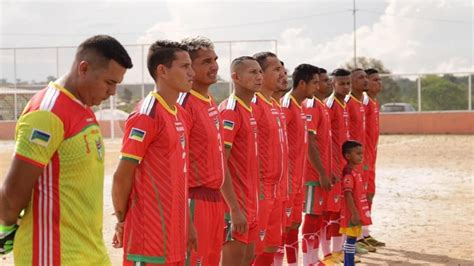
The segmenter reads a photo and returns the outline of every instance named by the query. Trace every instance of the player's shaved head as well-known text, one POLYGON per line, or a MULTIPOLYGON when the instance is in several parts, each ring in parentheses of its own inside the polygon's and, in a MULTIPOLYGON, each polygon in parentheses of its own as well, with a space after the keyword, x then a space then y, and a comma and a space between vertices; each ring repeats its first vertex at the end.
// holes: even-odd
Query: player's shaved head
POLYGON ((235 73, 239 74, 241 71, 245 69, 245 66, 247 66, 247 63, 252 61, 258 63, 255 58, 248 56, 242 56, 237 58, 236 58, 232 61, 231 66, 231 73, 235 72, 235 73))
POLYGON ((107 67, 109 60, 114 60, 123 67, 129 69, 133 67, 133 65, 130 57, 125 49, 117 40, 110 36, 106 35, 97 35, 87 39, 79 45, 76 52, 75 59, 77 62, 86 61, 94 68, 98 68, 107 67))

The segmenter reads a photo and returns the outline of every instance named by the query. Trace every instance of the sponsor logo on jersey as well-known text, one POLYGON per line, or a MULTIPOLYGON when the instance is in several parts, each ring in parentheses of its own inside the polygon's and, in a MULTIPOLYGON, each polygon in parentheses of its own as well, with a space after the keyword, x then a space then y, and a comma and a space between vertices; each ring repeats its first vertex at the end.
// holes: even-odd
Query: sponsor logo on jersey
POLYGON ((33 130, 30 137, 30 142, 32 142, 45 147, 49 144, 51 137, 50 133, 33 128, 33 130))
POLYGON ((146 131, 136 128, 132 128, 132 129, 129 135, 129 139, 132 139, 141 142, 143 142, 144 139, 146 134, 146 131))
POLYGON ((233 130, 234 128, 234 124, 235 126, 234 122, 227 120, 223 120, 223 128, 229 130, 233 130))

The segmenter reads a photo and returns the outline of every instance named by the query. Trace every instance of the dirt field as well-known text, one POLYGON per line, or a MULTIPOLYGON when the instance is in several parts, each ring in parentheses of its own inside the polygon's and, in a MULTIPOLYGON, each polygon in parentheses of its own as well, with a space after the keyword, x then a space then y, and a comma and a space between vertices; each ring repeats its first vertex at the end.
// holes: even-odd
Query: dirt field
MULTIPOLYGON (((363 263, 358 265, 474 265, 474 136, 441 136, 382 136, 380 140, 377 177, 377 192, 374 204, 372 234, 387 243, 387 247, 362 257, 363 263)), ((111 176, 118 161, 119 141, 108 141, 106 145, 107 154, 106 165, 104 231, 105 242, 114 265, 120 265, 122 251, 111 248, 114 220, 111 214, 113 210, 110 197, 111 176)), ((10 162, 14 146, 13 142, 0 142, 0 179, 4 178, 10 162)), ((0 259, 0 265, 13 265, 12 255, 0 259)))

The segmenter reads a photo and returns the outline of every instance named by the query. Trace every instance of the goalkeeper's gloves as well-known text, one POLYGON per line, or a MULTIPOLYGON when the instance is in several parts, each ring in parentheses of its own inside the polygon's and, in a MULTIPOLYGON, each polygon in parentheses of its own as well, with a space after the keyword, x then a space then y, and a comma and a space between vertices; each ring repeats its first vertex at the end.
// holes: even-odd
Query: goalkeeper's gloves
POLYGON ((18 225, 17 224, 13 224, 13 225, 6 226, 4 225, 0 225, 0 255, 4 255, 12 251, 13 249, 13 242, 16 231, 18 229, 18 225))

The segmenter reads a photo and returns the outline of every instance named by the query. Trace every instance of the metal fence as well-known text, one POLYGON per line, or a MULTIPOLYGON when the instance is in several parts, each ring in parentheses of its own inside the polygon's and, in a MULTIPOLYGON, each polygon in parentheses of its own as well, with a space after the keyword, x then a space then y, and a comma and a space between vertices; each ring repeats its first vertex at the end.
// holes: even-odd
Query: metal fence
MULTIPOLYGON (((0 121, 16 121, 30 98, 38 90, 45 87, 49 81, 54 80, 62 74, 67 72, 72 63, 76 47, 46 47, 44 48, 0 48, 0 121)), ((384 89, 378 97, 382 105, 398 104, 412 106, 417 112, 434 111, 452 111, 465 110, 472 111, 473 100, 472 83, 474 72, 457 72, 455 73, 429 73, 387 74, 381 75, 384 89)), ((138 101, 154 88, 153 80, 149 76, 146 66, 146 55, 149 45, 126 45, 125 47, 131 56, 135 66, 126 73, 123 83, 118 86, 117 94, 95 109, 99 120, 122 120, 134 107, 138 101)), ((228 96, 231 87, 229 69, 231 60, 238 56, 251 54, 264 50, 278 52, 278 44, 276 40, 258 40, 254 41, 235 41, 215 42, 215 49, 220 58, 219 81, 210 88, 217 101, 221 101, 228 96)), ((114 131, 111 136, 116 135, 114 131)))

